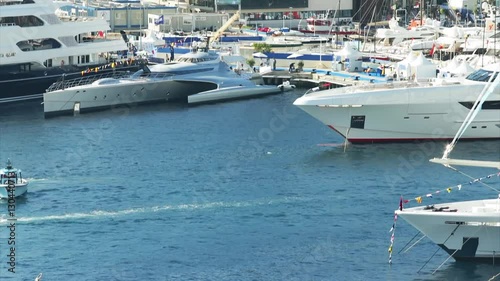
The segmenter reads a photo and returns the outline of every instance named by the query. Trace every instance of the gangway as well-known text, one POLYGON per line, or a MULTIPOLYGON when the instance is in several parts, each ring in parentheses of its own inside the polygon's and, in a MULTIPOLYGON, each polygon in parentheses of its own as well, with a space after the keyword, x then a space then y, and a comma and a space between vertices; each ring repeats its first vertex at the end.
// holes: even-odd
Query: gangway
POLYGON ((210 43, 217 41, 224 31, 228 29, 235 21, 239 19, 240 15, 240 11, 237 11, 232 17, 228 19, 228 21, 219 28, 210 38, 210 43))

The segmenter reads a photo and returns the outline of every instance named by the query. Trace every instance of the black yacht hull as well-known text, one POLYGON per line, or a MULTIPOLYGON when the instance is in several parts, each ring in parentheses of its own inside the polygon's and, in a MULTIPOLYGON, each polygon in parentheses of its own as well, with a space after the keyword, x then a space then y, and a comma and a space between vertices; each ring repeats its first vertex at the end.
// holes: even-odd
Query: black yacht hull
MULTIPOLYGON (((0 103, 18 102, 28 100, 43 99, 43 93, 54 83, 61 79, 64 73, 64 79, 70 79, 82 77, 82 70, 86 76, 90 75, 101 74, 107 72, 113 71, 113 68, 109 67, 99 69, 96 73, 95 69, 100 66, 87 66, 83 67, 69 66, 64 66, 62 67, 55 67, 42 70, 14 73, 0 73, 0 103)), ((137 71, 140 67, 140 62, 127 65, 121 65, 115 69, 117 70, 124 71, 137 71)))

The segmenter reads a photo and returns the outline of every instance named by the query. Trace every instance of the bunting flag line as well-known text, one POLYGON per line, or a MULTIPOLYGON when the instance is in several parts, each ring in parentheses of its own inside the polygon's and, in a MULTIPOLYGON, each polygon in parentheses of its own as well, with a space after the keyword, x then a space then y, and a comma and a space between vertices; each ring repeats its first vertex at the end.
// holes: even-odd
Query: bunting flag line
POLYGON ((110 68, 115 68, 121 65, 126 66, 128 66, 139 63, 142 61, 140 60, 135 60, 134 58, 130 58, 125 60, 119 61, 114 61, 105 65, 93 68, 87 68, 86 70, 82 70, 81 73, 82 76, 87 73, 95 72, 96 73, 101 70, 107 69, 110 68))
MULTIPOLYGON (((433 193, 429 193, 424 196, 419 196, 409 200, 403 200, 404 204, 408 203, 413 200, 417 202, 415 203, 421 204, 423 201, 423 197, 429 198, 433 198, 433 195, 437 195, 445 191, 450 194, 454 189, 458 189, 460 191, 464 185, 465 184, 459 184, 455 186, 448 187, 442 190, 438 190, 433 193)), ((500 177, 500 172, 497 173, 488 175, 487 176, 475 179, 468 182, 468 185, 471 185, 475 183, 481 182, 485 179, 489 179, 495 176, 500 177)), ((400 210, 402 210, 402 206, 401 201, 402 197, 401 196, 400 203, 400 210)))
MULTIPOLYGON (((391 235, 390 240, 390 244, 388 249, 389 257, 389 264, 392 264, 392 257, 393 247, 395 239, 395 231, 398 217, 397 213, 394 213, 394 221, 392 226, 389 231, 391 235)), ((429 198, 433 198, 433 194, 439 194, 442 192, 447 191, 447 193, 451 193, 451 192, 455 187, 460 191, 464 184, 459 184, 442 190, 438 190, 433 193, 429 193, 424 196, 429 198)), ((500 172, 492 174, 485 177, 479 178, 473 180, 468 183, 470 185, 480 182, 484 179, 489 179, 495 176, 500 177, 500 172)), ((403 206, 411 201, 411 200, 405 199, 401 195, 399 202, 399 210, 403 211, 403 206)), ((422 198, 423 196, 419 196, 413 199, 419 204, 421 204, 423 200, 422 198)))
MULTIPOLYGON (((395 212, 394 217, 394 221, 392 226, 389 232, 391 233, 390 244, 389 249, 388 247, 389 259, 389 264, 392 264, 392 251, 394 243, 395 238, 395 234, 396 224, 398 217, 398 216, 395 212)), ((403 199, 401 195, 400 206, 401 210, 402 208, 402 202, 401 200, 403 199)))

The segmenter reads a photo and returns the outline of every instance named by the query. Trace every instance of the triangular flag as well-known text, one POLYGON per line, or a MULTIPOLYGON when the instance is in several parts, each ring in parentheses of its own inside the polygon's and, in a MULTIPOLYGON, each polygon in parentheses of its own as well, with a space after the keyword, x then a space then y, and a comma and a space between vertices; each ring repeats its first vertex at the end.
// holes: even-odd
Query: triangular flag
POLYGON ((418 204, 422 203, 422 197, 418 197, 414 199, 418 202, 416 203, 420 203, 418 204))

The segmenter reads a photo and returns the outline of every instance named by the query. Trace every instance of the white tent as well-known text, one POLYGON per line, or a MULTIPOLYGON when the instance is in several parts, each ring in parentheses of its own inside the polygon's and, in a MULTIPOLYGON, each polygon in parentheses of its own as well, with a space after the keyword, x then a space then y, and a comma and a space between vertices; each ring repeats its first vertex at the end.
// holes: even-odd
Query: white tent
POLYGON ((452 70, 450 70, 450 74, 451 73, 458 76, 466 76, 476 70, 467 63, 468 62, 463 61, 457 67, 452 70))
POLYGON ((437 66, 424 57, 422 53, 420 53, 417 58, 414 59, 411 63, 411 74, 413 77, 414 75, 416 79, 423 78, 435 78, 436 76, 436 72, 437 66))
POLYGON ((450 73, 454 70, 458 68, 460 64, 457 58, 458 57, 454 57, 451 61, 449 61, 447 65, 441 68, 440 71, 442 73, 446 72, 450 72, 450 73))
POLYGON ((362 53, 352 47, 353 46, 346 45, 341 51, 337 52, 334 52, 335 56, 340 56, 341 60, 345 61, 344 68, 345 66, 345 70, 353 72, 354 71, 362 71, 362 53))
POLYGON ((397 74, 400 79, 405 79, 411 76, 412 75, 411 64, 418 56, 418 52, 410 52, 405 59, 404 59, 396 64, 396 68, 397 74))
POLYGON ((265 54, 261 52, 255 52, 257 53, 253 53, 252 56, 255 58, 265 58, 269 57, 265 54))
POLYGON ((346 45, 341 51, 337 52, 335 52, 335 55, 344 58, 357 59, 362 57, 362 53, 350 46, 346 45))

